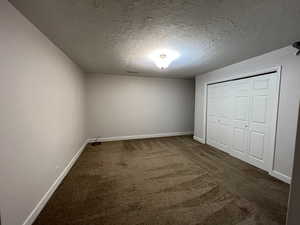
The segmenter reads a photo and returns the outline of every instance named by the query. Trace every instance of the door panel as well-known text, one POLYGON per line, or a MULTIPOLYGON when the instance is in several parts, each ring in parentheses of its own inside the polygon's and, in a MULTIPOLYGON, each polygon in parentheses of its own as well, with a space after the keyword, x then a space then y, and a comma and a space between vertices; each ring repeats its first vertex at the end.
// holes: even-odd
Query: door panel
POLYGON ((251 131, 250 142, 250 155, 258 160, 263 161, 263 155, 265 147, 264 146, 265 135, 261 133, 253 131, 252 133, 251 131))
POLYGON ((245 141, 246 137, 246 133, 245 130, 237 127, 235 127, 233 133, 234 136, 233 141, 233 146, 232 146, 235 151, 238 151, 239 154, 244 154, 246 150, 245 141))
POLYGON ((247 146, 248 144, 248 134, 249 118, 250 96, 250 89, 251 85, 250 80, 246 79, 244 80, 234 81, 232 82, 233 96, 234 102, 233 100, 234 109, 233 124, 233 128, 234 132, 232 137, 233 143, 231 146, 231 154, 236 157, 242 160, 246 160, 246 155, 248 150, 247 146))
POLYGON ((222 150, 228 153, 230 153, 231 144, 232 126, 232 92, 231 85, 228 83, 224 83, 220 86, 219 91, 219 97, 218 102, 220 106, 220 112, 219 116, 218 121, 220 125, 220 146, 222 150))
POLYGON ((276 88, 276 77, 273 75, 266 75, 252 78, 252 85, 251 96, 252 100, 251 111, 249 121, 249 134, 250 134, 248 162, 264 170, 268 170, 268 161, 273 160, 270 157, 270 152, 275 150, 271 148, 271 136, 272 134, 271 125, 276 122, 276 116, 274 119, 271 112, 274 111, 274 106, 276 88))
POLYGON ((254 96, 253 99, 253 108, 252 106, 253 114, 252 116, 253 122, 260 123, 264 123, 266 122, 267 106, 267 100, 268 96, 264 95, 262 96, 254 96))
POLYGON ((234 119, 237 120, 248 121, 248 115, 249 109, 248 111, 249 105, 249 96, 235 96, 235 114, 234 119))
POLYGON ((269 87, 269 79, 267 78, 265 79, 264 77, 263 79, 259 79, 254 81, 254 89, 258 90, 263 89, 268 89, 269 87))
POLYGON ((231 101, 232 96, 231 91, 231 87, 227 84, 217 84, 208 86, 208 94, 207 101, 208 99, 207 110, 207 143, 215 147, 228 153, 230 149, 231 135, 231 114, 232 116, 231 101))
POLYGON ((273 74, 259 76, 207 86, 208 87, 207 104, 207 143, 253 165, 265 170, 270 169, 270 162, 274 159, 270 159, 270 153, 274 152, 273 146, 271 138, 275 131, 276 115, 273 113, 276 109, 276 92, 277 76, 273 74))
POLYGON ((218 132, 217 123, 216 119, 211 118, 208 120, 207 131, 207 143, 217 148, 218 148, 218 141, 219 137, 218 132))
POLYGON ((218 143, 219 137, 218 126, 217 122, 218 108, 218 104, 217 100, 218 100, 217 90, 217 86, 210 86, 208 89, 208 95, 207 114, 207 143, 217 148, 219 147, 218 143))

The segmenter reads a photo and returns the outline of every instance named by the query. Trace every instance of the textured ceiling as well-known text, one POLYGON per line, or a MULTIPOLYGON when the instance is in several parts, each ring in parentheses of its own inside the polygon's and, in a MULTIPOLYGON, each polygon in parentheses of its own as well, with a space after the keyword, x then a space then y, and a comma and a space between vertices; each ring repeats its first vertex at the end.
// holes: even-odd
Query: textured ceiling
POLYGON ((98 73, 128 75, 128 71, 139 72, 137 75, 176 77, 189 77, 249 58, 290 44, 300 38, 300 0, 294 0, 25 0, 11 0, 9 1, 69 56, 87 73, 98 73), (148 56, 152 51, 161 48, 166 48, 178 51, 182 55, 167 70, 161 71, 149 60, 148 56))

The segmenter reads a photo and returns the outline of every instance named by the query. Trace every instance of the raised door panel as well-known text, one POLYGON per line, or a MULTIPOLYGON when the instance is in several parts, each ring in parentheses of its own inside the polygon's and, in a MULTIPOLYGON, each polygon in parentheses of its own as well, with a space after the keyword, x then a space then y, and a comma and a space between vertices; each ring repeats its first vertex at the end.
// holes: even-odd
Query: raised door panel
POLYGON ((211 117, 212 116, 216 116, 217 114, 217 92, 216 87, 210 86, 208 87, 207 108, 207 116, 211 117))
POLYGON ((263 161, 264 160, 263 155, 264 157, 265 141, 265 134, 259 132, 253 131, 251 131, 250 136, 250 149, 249 153, 251 157, 253 157, 257 160, 263 161))
POLYGON ((220 85, 219 92, 220 93, 219 98, 220 112, 218 120, 220 127, 220 145, 222 150, 228 153, 230 153, 231 142, 232 132, 232 115, 233 111, 232 96, 232 88, 230 82, 226 83, 223 83, 220 85))
POLYGON ((268 96, 266 95, 254 95, 253 98, 253 105, 252 118, 252 122, 255 123, 260 123, 265 124, 266 122, 267 110, 268 100, 268 96))
POLYGON ((212 146, 218 148, 219 148, 219 139, 220 141, 219 133, 218 114, 219 116, 218 96, 219 96, 218 91, 218 87, 214 85, 210 85, 208 86, 207 95, 207 143, 212 146))
POLYGON ((207 142, 208 144, 213 146, 217 148, 218 148, 219 138, 218 125, 216 119, 210 118, 209 120, 208 118, 207 129, 207 142))
POLYGON ((249 97, 248 95, 244 95, 242 96, 238 95, 234 97, 235 104, 234 119, 234 120, 239 121, 248 121, 249 115, 249 97))
POLYGON ((245 148, 245 144, 246 134, 245 130, 237 127, 235 127, 233 131, 233 135, 234 135, 232 146, 234 150, 241 154, 244 154, 246 150, 245 148))
POLYGON ((247 161, 252 164, 264 170, 268 170, 268 163, 272 161, 270 152, 274 151, 271 144, 272 127, 271 124, 277 122, 272 113, 275 109, 274 106, 276 87, 275 88, 276 81, 276 77, 273 75, 265 75, 253 78, 252 79, 251 102, 251 110, 249 128, 249 148, 248 157, 247 161))
POLYGON ((221 84, 208 85, 208 92, 207 101, 208 99, 207 108, 207 143, 217 148, 226 152, 229 152, 230 148, 231 138, 231 132, 232 128, 231 122, 232 108, 231 97, 232 99, 231 89, 230 85, 221 83, 221 84))
POLYGON ((233 103, 234 107, 233 118, 233 128, 231 148, 231 154, 236 157, 242 160, 246 160, 247 156, 248 148, 248 139, 249 134, 248 132, 249 120, 250 98, 250 94, 251 82, 248 78, 244 80, 234 81, 232 82, 233 96, 233 103))

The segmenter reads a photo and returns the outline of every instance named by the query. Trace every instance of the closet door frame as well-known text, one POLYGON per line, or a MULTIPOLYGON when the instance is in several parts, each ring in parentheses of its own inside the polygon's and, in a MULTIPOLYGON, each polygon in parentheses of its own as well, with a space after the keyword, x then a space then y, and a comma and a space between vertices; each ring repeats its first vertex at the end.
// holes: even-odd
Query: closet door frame
POLYGON ((281 75, 282 66, 277 66, 275 67, 274 67, 258 71, 231 76, 227 76, 227 78, 213 80, 205 83, 204 86, 204 106, 203 110, 204 114, 203 122, 204 120, 203 133, 203 141, 202 139, 203 144, 207 144, 207 114, 208 92, 208 85, 217 84, 217 83, 233 81, 238 79, 242 79, 259 76, 268 74, 272 74, 272 75, 277 77, 276 83, 275 102, 276 105, 274 106, 275 110, 273 113, 274 113, 273 118, 276 118, 274 122, 271 125, 271 131, 272 129, 271 138, 271 149, 274 150, 270 152, 268 157, 267 170, 269 174, 275 177, 280 179, 280 177, 276 176, 276 173, 274 173, 274 160, 276 144, 276 137, 277 129, 278 115, 279 97, 280 93, 281 75))

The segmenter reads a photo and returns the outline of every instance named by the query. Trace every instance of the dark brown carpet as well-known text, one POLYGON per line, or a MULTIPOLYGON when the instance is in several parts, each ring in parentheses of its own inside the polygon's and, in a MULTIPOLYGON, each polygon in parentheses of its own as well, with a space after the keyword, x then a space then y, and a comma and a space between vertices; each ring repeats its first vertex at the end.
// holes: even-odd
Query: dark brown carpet
POLYGON ((104 143, 96 147, 89 145, 51 199, 36 221, 33 225, 281 225, 285 224, 289 186, 269 176, 264 172, 217 150, 194 141, 189 135, 181 137, 176 137, 125 141, 104 143))

